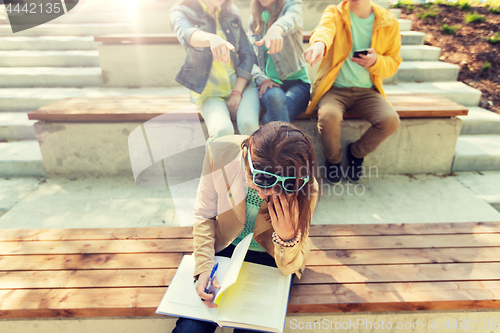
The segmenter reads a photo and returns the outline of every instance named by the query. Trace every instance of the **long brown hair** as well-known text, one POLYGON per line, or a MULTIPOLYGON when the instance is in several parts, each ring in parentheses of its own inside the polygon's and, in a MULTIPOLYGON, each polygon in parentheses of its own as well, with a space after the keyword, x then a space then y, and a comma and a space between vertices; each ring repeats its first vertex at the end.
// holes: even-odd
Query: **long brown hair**
MULTIPOLYGON (((253 0, 252 5, 252 16, 251 29, 254 34, 259 34, 264 35, 264 22, 261 15, 265 8, 260 4, 259 0, 253 0)), ((266 24, 268 29, 272 24, 276 22, 282 10, 286 0, 275 0, 273 12, 272 10, 271 15, 269 22, 266 24)))
MULTIPOLYGON (((241 147, 244 156, 244 161, 247 161, 249 150, 254 168, 287 177, 305 177, 309 174, 309 180, 300 191, 291 192, 287 192, 287 198, 291 204, 297 199, 299 215, 297 225, 294 226, 295 234, 300 230, 303 236, 308 229, 312 218, 311 202, 318 191, 314 187, 314 178, 319 179, 319 173, 311 140, 299 129, 290 123, 274 121, 267 124, 261 127, 248 138, 242 142, 241 147)), ((246 172, 250 175, 250 166, 246 163, 246 172)), ((278 192, 283 190, 277 183, 276 188, 278 192)), ((298 179, 295 185, 298 189, 298 179)), ((269 221, 271 216, 267 215, 269 221)))

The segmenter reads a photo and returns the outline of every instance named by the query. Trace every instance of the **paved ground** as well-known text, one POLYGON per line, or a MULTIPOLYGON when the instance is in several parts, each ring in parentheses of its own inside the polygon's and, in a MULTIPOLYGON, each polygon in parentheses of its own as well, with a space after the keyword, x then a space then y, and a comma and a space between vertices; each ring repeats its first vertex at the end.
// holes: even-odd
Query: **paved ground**
MULTIPOLYGON (((324 185, 323 194, 312 223, 319 224, 409 223, 500 221, 500 213, 492 205, 500 207, 500 172, 478 173, 474 172, 445 177, 431 175, 383 176, 362 179, 358 185, 347 183, 333 187, 324 185)), ((64 178, 52 178, 45 181, 33 178, 0 179, 0 211, 5 213, 0 218, 0 229, 55 228, 141 227, 154 226, 178 226, 179 222, 175 210, 175 203, 168 190, 153 190, 141 188, 135 184, 134 180, 126 177, 94 178, 68 180, 64 178)))

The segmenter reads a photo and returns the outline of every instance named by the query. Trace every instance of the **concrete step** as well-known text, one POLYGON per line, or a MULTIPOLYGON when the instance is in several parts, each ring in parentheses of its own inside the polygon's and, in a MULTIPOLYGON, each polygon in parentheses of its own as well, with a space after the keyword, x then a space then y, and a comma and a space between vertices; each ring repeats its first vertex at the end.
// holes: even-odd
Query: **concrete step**
POLYGON ((0 88, 0 110, 3 112, 25 112, 35 110, 42 106, 46 105, 61 99, 73 97, 81 97, 85 96, 90 97, 113 96, 147 95, 162 96, 189 95, 189 90, 183 87, 169 88, 111 88, 97 87, 75 88, 64 88, 0 88))
POLYGON ((421 32, 413 31, 401 31, 402 39, 402 45, 423 45, 424 43, 425 33, 421 32))
POLYGON ((479 104, 481 96, 481 91, 473 88, 461 82, 453 81, 448 82, 434 82, 412 83, 401 83, 383 86, 386 93, 400 94, 415 93, 420 93, 435 94, 449 99, 465 106, 476 106, 479 104))
POLYGON ((411 20, 403 19, 398 19, 400 30, 401 31, 411 31, 412 26, 412 22, 411 20))
POLYGON ((434 47, 426 45, 403 45, 401 48, 400 54, 404 61, 438 61, 442 50, 438 47, 434 47))
POLYGON ((94 41, 94 36, 44 36, 28 37, 30 36, 20 37, 15 37, 0 37, 0 50, 6 51, 19 50, 40 50, 38 51, 49 50, 97 50, 97 45, 94 41))
POLYGON ((0 142, 0 177, 23 177, 27 176, 40 177, 45 177, 45 170, 43 164, 42 157, 38 141, 34 140, 29 140, 25 141, 0 142))
POLYGON ((397 8, 391 8, 390 11, 394 14, 397 19, 399 19, 401 16, 401 9, 397 8))
POLYGON ((76 68, 52 67, 19 67, 15 68, 7 67, 0 68, 0 87, 97 87, 102 85, 101 67, 76 68))
POLYGON ((27 114, 23 112, 0 112, 0 141, 13 140, 31 140, 36 139, 36 136, 33 125, 36 121, 29 120, 27 114))
POLYGON ((471 107, 467 116, 458 116, 462 119, 462 123, 460 135, 500 134, 500 115, 488 110, 478 107, 471 107))
POLYGON ((491 170, 500 171, 500 135, 461 135, 458 139, 455 151, 455 155, 452 170, 453 172, 464 171, 486 171, 491 170))
POLYGON ((480 198, 489 204, 498 211, 500 211, 500 172, 492 171, 485 172, 476 172, 458 173, 457 178, 462 184, 468 188, 480 198))
POLYGON ((55 24, 47 23, 42 25, 17 32, 14 34, 10 26, 6 25, 0 25, 0 36, 58 36, 62 35, 69 36, 95 36, 113 34, 127 34, 134 33, 134 27, 132 24, 124 23, 99 23, 77 24, 55 24))
POLYGON ((389 9, 390 7, 390 0, 375 0, 377 1, 373 1, 377 4, 382 7, 386 9, 389 9))
POLYGON ((0 67, 100 67, 98 51, 91 50, 87 51, 50 51, 19 50, 15 51, 0 51, 0 67))
POLYGON ((384 83, 399 82, 428 82, 451 81, 457 81, 459 70, 459 66, 439 61, 403 61, 400 65, 397 73, 392 77, 384 80, 384 83))
POLYGON ((133 17, 131 13, 125 12, 94 13, 75 13, 71 11, 65 15, 60 16, 50 21, 50 24, 71 24, 104 23, 125 23, 129 24, 133 23, 133 17))

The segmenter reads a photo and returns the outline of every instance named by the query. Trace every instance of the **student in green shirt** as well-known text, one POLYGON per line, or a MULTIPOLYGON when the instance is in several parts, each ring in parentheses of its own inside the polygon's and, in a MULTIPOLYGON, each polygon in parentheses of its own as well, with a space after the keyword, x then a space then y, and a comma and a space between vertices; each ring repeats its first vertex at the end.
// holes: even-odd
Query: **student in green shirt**
POLYGON ((263 124, 273 121, 282 121, 289 122, 305 111, 310 99, 310 81, 303 54, 302 44, 303 6, 302 0, 252 0, 252 16, 250 20, 250 29, 251 39, 257 58, 257 63, 252 72, 255 81, 258 86, 261 105, 266 111, 262 120, 263 124))

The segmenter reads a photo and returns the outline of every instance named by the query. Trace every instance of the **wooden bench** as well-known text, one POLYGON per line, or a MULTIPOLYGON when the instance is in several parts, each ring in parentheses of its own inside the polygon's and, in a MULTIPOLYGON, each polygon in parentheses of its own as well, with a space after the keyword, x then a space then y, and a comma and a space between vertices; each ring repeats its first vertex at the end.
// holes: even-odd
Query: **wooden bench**
MULTIPOLYGON (((287 322, 297 314, 378 311, 465 310, 500 309, 500 222, 479 223, 315 225, 311 227, 311 255, 302 279, 295 281, 289 301, 287 322)), ((0 234, 0 319, 25 318, 155 316, 155 310, 167 288, 183 255, 192 252, 192 228, 157 227, 153 228, 12 230, 3 230, 0 234)))
MULTIPOLYGON (((30 120, 39 120, 34 126, 40 146, 47 175, 81 176, 132 175, 129 151, 129 135, 138 127, 160 115, 166 115, 161 119, 168 119, 167 131, 182 131, 180 124, 189 114, 196 119, 201 119, 195 107, 186 95, 169 97, 148 96, 110 97, 82 97, 60 100, 29 113, 30 120)), ((377 166, 377 174, 438 173, 450 173, 456 143, 460 130, 461 120, 455 116, 468 114, 467 108, 437 95, 413 94, 389 94, 388 99, 395 107, 402 120, 398 131, 366 158, 365 167, 377 166)), ((316 114, 302 115, 293 123, 311 136, 319 165, 324 166, 322 142, 317 129, 316 114)), ((346 113, 346 119, 343 124, 341 142, 342 146, 360 137, 370 125, 366 122, 346 113)), ((182 132, 174 138, 163 138, 161 144, 166 146, 174 140, 178 141, 191 136, 190 132, 182 132)), ((191 156, 190 165, 201 166, 203 156, 191 156)), ((199 169, 194 172, 199 177, 199 169)), ((200 122, 204 129, 204 121, 200 122)))

